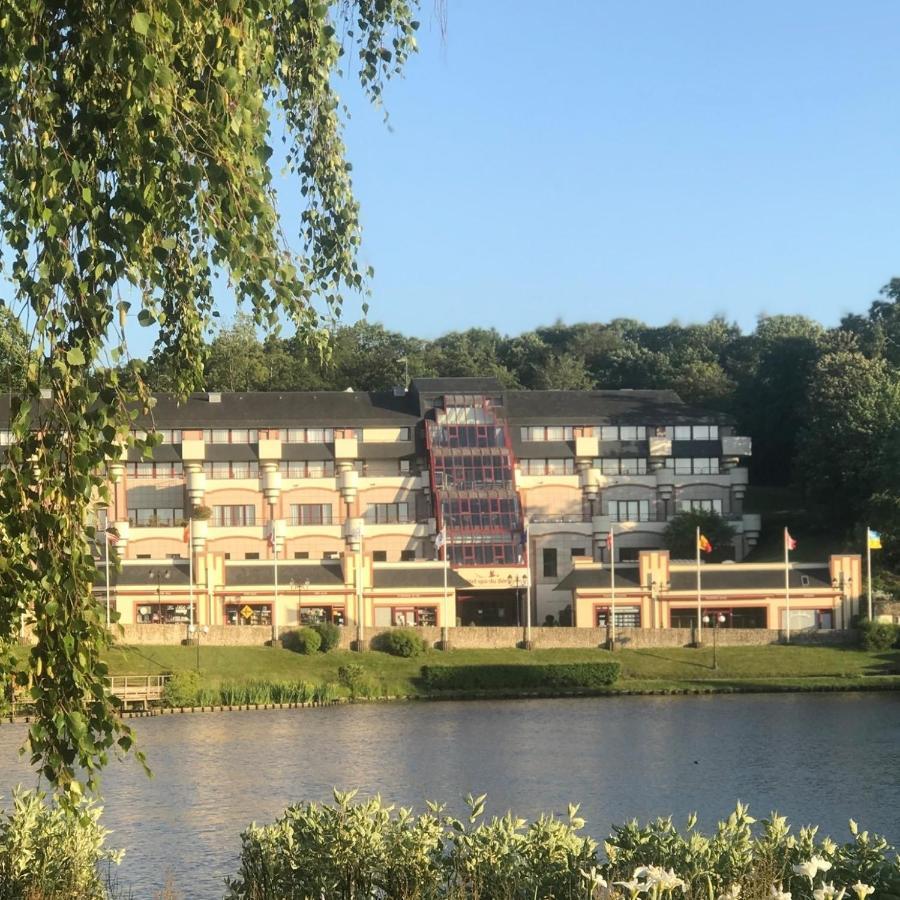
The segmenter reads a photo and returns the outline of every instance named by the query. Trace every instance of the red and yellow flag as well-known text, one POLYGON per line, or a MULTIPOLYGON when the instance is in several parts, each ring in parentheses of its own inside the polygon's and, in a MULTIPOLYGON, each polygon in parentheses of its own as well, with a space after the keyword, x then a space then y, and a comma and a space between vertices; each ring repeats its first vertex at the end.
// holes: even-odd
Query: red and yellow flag
POLYGON ((713 549, 712 545, 706 536, 700 533, 698 537, 698 549, 702 552, 707 553, 711 553, 713 549))

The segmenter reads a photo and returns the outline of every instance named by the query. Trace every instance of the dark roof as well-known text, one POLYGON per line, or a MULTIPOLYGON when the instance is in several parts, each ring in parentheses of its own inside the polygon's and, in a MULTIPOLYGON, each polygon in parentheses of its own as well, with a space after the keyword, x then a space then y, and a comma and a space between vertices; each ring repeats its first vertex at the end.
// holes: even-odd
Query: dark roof
MULTIPOLYGON (((784 588, 784 572, 782 568, 774 569, 758 569, 748 570, 740 568, 733 568, 727 564, 701 566, 701 582, 703 591, 726 590, 771 590, 782 592, 784 588)), ((832 588, 832 581, 828 566, 799 569, 794 568, 790 570, 790 588, 800 590, 807 588, 832 588)), ((688 571, 671 571, 671 589, 677 591, 696 590, 696 569, 688 571)))
MULTIPOLYGON (((177 585, 189 586, 189 561, 185 559, 134 563, 129 561, 124 563, 118 572, 111 563, 110 568, 110 585, 130 586, 147 585, 155 587, 157 582, 155 572, 161 572, 160 584, 163 589, 177 585), (163 576, 168 571, 168 577, 163 576)), ((95 588, 106 588, 105 567, 102 560, 96 561, 97 573, 94 583, 95 588)))
POLYGON ((684 404, 676 392, 668 390, 596 390, 588 391, 505 391, 506 412, 510 420, 523 424, 559 423, 571 425, 597 423, 669 424, 706 422, 729 423, 732 419, 724 414, 684 404))
MULTIPOLYGON (((151 420, 160 428, 319 426, 373 426, 380 425, 413 426, 419 416, 407 396, 397 397, 388 392, 275 392, 221 393, 220 402, 210 402, 205 394, 194 394, 180 406, 172 395, 156 394, 157 402, 151 420)), ((142 427, 148 427, 150 420, 142 417, 138 424, 142 427)))
MULTIPOLYGON (((278 564, 279 587, 290 591, 290 581, 295 581, 294 589, 308 579, 311 587, 344 585, 341 563, 337 561, 311 562, 306 563, 294 561, 278 564)), ((274 565, 265 563, 242 565, 238 563, 225 565, 225 575, 226 587, 253 585, 270 585, 274 583, 274 565)))
MULTIPOLYGON (((570 591, 580 588, 611 588, 611 570, 607 567, 599 568, 595 567, 581 568, 576 567, 556 585, 555 591, 570 591)), ((616 566, 616 588, 630 589, 640 587, 638 566, 620 566, 616 566)))
MULTIPOLYGON (((415 568, 389 568, 375 567, 373 571, 375 589, 408 588, 443 588, 443 566, 427 566, 422 565, 415 568)), ((470 583, 451 568, 447 574, 447 583, 449 588, 456 588, 469 587, 470 583)))

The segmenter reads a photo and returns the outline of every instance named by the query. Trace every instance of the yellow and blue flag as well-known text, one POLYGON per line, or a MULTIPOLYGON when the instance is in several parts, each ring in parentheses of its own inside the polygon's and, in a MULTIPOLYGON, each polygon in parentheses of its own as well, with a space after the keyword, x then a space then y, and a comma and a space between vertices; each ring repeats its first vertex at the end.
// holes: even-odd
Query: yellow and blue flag
POLYGON ((869 528, 867 531, 867 545, 868 549, 882 549, 882 545, 880 532, 877 532, 869 528))

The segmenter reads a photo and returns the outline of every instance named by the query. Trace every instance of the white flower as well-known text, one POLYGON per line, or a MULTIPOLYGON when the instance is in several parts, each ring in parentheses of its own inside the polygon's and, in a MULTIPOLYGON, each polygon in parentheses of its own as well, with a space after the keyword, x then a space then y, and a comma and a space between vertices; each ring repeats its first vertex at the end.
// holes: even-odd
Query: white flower
POLYGON ((629 881, 619 881, 614 883, 615 886, 620 886, 624 888, 629 892, 630 896, 634 897, 638 894, 647 890, 647 886, 642 883, 634 877, 629 881))
POLYGON ((846 893, 844 888, 836 889, 833 883, 824 883, 821 887, 813 892, 814 900, 842 900, 846 893))
POLYGON ((875 888, 859 881, 858 882, 851 886, 851 890, 855 893, 858 900, 865 900, 865 897, 874 893, 875 888))
POLYGON ((810 862, 816 864, 817 868, 820 872, 826 872, 832 868, 832 863, 820 856, 813 856, 810 862))
POLYGON ((741 893, 741 886, 738 884, 732 884, 724 894, 719 895, 718 900, 738 900, 741 893))
POLYGON ((580 869, 580 873, 584 879, 590 883, 592 890, 596 890, 598 888, 607 888, 607 881, 601 876, 596 866, 587 871, 580 869))
POLYGON ((683 880, 676 876, 673 869, 664 870, 660 868, 654 872, 654 876, 651 882, 664 891, 672 891, 676 889, 684 889, 685 883, 683 880))
POLYGON ((784 891, 780 883, 777 885, 773 884, 770 889, 770 893, 769 895, 772 900, 792 900, 792 895, 790 891, 784 891))
POLYGON ((818 872, 818 866, 814 859, 807 862, 803 862, 792 866, 792 870, 794 874, 808 878, 812 885, 813 880, 818 872))

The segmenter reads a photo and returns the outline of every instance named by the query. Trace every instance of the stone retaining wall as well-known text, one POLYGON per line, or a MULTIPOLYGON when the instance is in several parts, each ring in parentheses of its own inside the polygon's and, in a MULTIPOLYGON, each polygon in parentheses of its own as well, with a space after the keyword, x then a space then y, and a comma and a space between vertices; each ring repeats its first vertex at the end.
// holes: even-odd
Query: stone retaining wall
MULTIPOLYGON (((451 646, 456 649, 486 649, 515 648, 524 640, 524 629, 516 627, 478 627, 472 626, 449 629, 451 646)), ((606 643, 608 635, 603 628, 533 627, 532 632, 532 646, 537 649, 598 647, 606 643)), ((660 629, 618 628, 616 645, 625 648, 681 647, 690 645, 693 638, 691 629, 660 629)), ((124 635, 116 638, 118 643, 133 645, 180 645, 188 636, 187 627, 183 625, 142 624, 123 626, 124 635)), ((210 626, 208 634, 202 635, 203 646, 263 646, 271 640, 271 628, 267 626, 210 626)), ((720 646, 759 646, 780 643, 784 635, 775 629, 734 629, 720 628, 716 637, 720 646)), ((793 632, 792 643, 838 645, 853 643, 853 633, 848 631, 793 632)), ((441 640, 441 629, 437 627, 423 627, 415 629, 430 646, 438 646, 441 640)), ((347 649, 355 644, 355 627, 342 628, 340 647, 347 649)), ((390 628, 366 628, 365 638, 368 645, 378 635, 390 628)), ((710 643, 712 636, 708 628, 704 633, 704 640, 710 643)), ((281 634, 293 629, 281 628, 281 634)))

